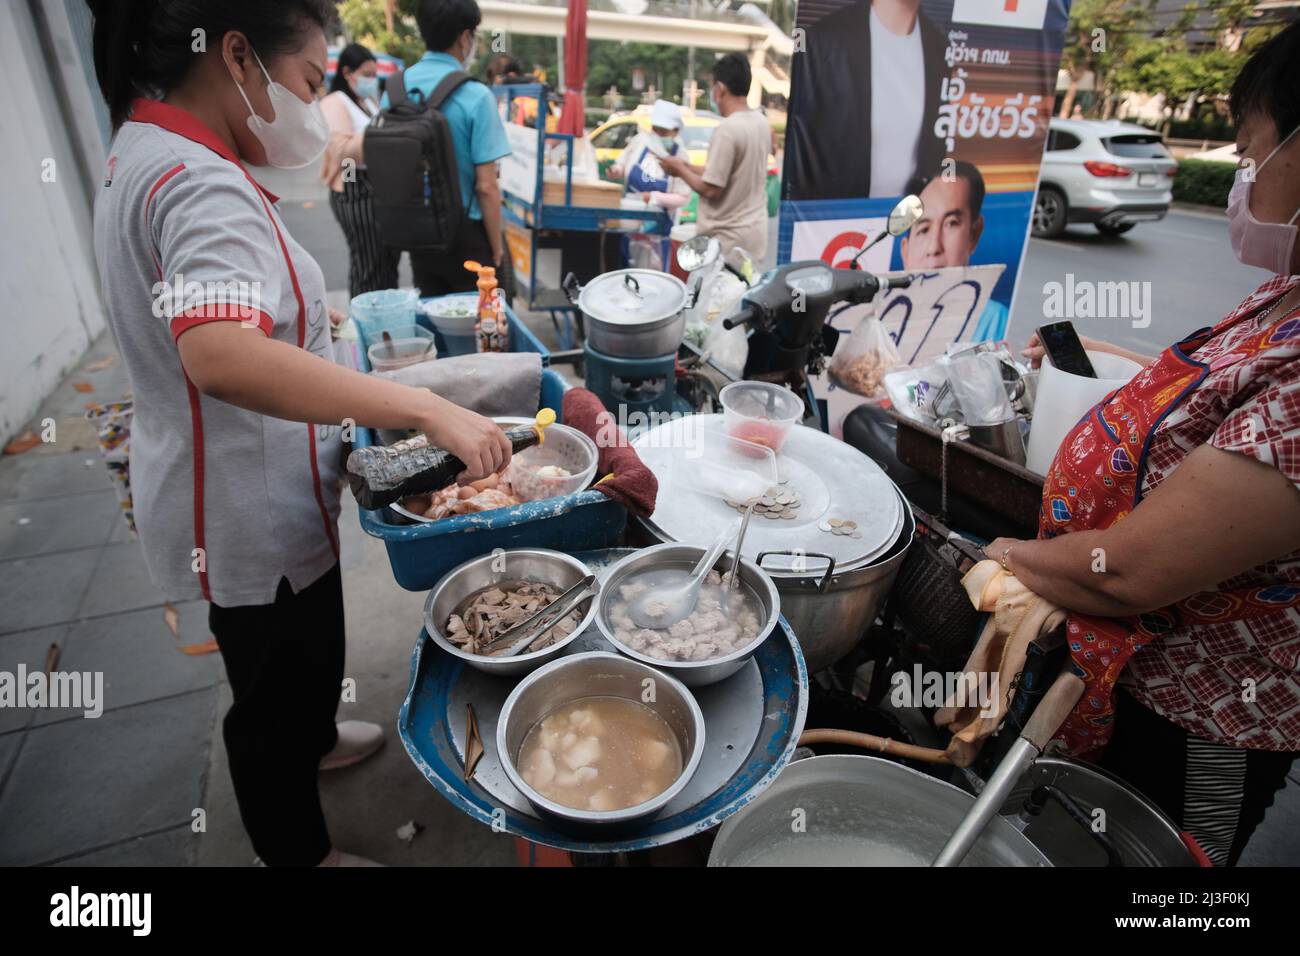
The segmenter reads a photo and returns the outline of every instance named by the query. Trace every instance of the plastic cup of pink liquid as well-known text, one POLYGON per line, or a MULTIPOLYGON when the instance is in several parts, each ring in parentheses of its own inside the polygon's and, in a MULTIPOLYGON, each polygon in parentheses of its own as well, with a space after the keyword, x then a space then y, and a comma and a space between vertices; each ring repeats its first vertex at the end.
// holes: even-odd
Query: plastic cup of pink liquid
POLYGON ((784 387, 764 382, 740 381, 728 385, 721 390, 720 397, 724 413, 724 426, 728 435, 737 439, 770 448, 775 453, 779 453, 791 429, 804 416, 804 403, 795 393, 784 387))

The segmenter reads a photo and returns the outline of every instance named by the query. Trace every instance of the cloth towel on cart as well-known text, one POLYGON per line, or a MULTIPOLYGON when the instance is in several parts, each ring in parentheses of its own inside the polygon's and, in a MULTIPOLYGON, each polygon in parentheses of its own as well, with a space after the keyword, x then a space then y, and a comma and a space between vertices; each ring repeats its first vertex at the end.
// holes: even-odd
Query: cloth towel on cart
POLYGON ((594 487, 624 506, 633 515, 646 518, 653 513, 656 504, 658 483, 653 473, 642 461, 613 416, 594 393, 584 388, 572 388, 566 391, 563 401, 562 419, 565 424, 581 431, 596 443, 598 450, 597 474, 603 476, 594 487))
POLYGON ((983 560, 974 566, 961 580, 975 608, 990 613, 979 639, 968 660, 953 699, 935 714, 935 724, 952 732, 947 751, 953 764, 964 767, 972 765, 985 740, 997 730, 1007 712, 1017 677, 1025 666, 1029 644, 1063 626, 1068 612, 1037 595, 993 560, 983 560), (978 688, 986 688, 989 696, 982 701, 974 691, 978 688))
POLYGON ((391 371, 372 373, 406 385, 426 388, 455 404, 489 417, 511 416, 532 418, 538 410, 542 373, 541 355, 531 352, 512 353, 483 353, 434 359, 391 371))

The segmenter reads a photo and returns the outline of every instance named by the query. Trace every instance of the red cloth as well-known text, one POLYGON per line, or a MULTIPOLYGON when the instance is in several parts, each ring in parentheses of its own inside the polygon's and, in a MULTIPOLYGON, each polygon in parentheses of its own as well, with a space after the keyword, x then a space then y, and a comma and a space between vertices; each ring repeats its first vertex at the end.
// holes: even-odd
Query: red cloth
POLYGON ((557 132, 570 134, 581 139, 585 130, 585 102, 584 93, 587 75, 587 0, 568 0, 564 46, 564 101, 561 114, 557 127, 557 132))
POLYGON ((584 388, 571 388, 565 393, 562 405, 562 420, 564 424, 579 430, 595 441, 598 449, 597 490, 623 505, 634 515, 646 518, 653 513, 656 503, 658 486, 656 477, 640 459, 613 417, 594 393, 584 388), (612 479, 599 480, 612 473, 612 479))

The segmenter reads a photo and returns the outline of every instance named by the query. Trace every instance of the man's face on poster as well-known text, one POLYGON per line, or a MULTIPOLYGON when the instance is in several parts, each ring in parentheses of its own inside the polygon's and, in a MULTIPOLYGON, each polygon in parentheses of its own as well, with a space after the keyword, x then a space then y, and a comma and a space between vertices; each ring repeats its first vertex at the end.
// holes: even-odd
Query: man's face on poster
POLYGON ((920 194, 924 207, 924 214, 901 241, 901 253, 904 269, 914 271, 967 265, 982 233, 983 217, 972 215, 970 182, 962 176, 946 179, 936 175, 920 194))

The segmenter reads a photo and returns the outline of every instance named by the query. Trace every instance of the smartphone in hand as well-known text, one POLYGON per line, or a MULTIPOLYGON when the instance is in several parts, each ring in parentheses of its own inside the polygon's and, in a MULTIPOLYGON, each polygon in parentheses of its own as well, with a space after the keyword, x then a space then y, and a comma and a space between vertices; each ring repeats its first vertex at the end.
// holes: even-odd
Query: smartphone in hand
POLYGON ((1089 359, 1081 341, 1070 321, 1062 321, 1039 327, 1037 331, 1039 341, 1051 362, 1059 370, 1084 377, 1097 378, 1097 375, 1089 359))

